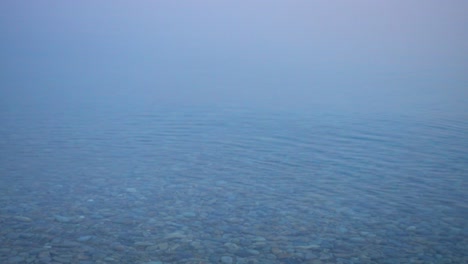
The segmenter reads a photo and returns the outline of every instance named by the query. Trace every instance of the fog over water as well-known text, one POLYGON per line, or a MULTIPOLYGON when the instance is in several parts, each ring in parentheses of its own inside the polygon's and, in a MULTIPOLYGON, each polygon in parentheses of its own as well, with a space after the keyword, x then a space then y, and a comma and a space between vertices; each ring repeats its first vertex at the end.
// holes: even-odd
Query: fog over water
POLYGON ((167 104, 198 105, 230 105, 292 108, 318 106, 327 109, 375 111, 429 109, 440 112, 466 110, 468 75, 468 33, 466 29, 468 5, 465 1, 365 1, 250 1, 246 2, 220 1, 21 1, 1 1, 0 32, 2 39, 0 45, 1 63, 0 80, 2 109, 26 105, 48 106, 53 105, 111 105, 115 106, 167 104))
POLYGON ((155 264, 184 263, 263 264, 468 263, 468 1, 403 0, 385 1, 356 0, 319 1, 293 0, 197 1, 131 1, 111 0, 39 1, 0 0, 0 263, 122 263, 155 264))

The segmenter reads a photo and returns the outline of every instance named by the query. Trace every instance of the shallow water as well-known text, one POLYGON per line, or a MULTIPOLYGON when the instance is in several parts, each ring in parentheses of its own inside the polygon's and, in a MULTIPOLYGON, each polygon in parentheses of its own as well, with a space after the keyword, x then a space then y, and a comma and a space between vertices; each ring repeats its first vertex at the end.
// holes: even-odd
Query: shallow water
POLYGON ((31 114, 3 112, 0 133, 0 263, 454 263, 468 263, 468 121, 460 116, 353 113, 337 113, 195 108, 155 108, 130 111, 100 111, 48 112, 31 114))

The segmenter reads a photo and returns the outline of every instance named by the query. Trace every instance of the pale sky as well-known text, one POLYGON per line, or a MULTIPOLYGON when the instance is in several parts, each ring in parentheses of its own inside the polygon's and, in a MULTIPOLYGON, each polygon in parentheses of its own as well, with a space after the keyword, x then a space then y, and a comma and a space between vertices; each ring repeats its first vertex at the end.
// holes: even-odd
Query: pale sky
POLYGON ((167 104, 231 104, 296 106, 321 105, 328 107, 375 108, 389 107, 434 106, 443 109, 468 102, 468 0, 404 0, 382 1, 369 0, 337 1, 286 0, 280 1, 214 1, 197 0, 175 1, 62 1, 36 1, 2 0, 0 4, 0 86, 0 101, 3 105, 64 103, 167 104))

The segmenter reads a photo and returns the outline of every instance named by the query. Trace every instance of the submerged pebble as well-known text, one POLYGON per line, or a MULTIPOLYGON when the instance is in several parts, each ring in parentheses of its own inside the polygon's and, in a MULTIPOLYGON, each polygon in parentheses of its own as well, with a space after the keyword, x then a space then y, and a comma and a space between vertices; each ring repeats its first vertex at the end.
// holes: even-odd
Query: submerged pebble
MULTIPOLYGON (((223 113, 208 114, 164 112, 155 117, 134 120, 140 127, 124 127, 117 131, 114 126, 126 122, 110 122, 111 127, 93 125, 75 133, 60 127, 31 132, 30 142, 16 134, 4 135, 2 144, 19 144, 7 149, 18 152, 11 154, 1 147, 2 157, 19 157, 2 160, 0 179, 0 263, 140 263, 144 264, 193 263, 251 264, 336 263, 342 264, 365 263, 468 263, 467 194, 462 184, 467 174, 465 162, 468 152, 463 147, 467 137, 460 131, 445 131, 439 136, 419 127, 423 120, 412 122, 394 120, 388 124, 383 121, 340 119, 318 116, 303 119, 296 117, 280 116, 260 118, 239 113, 225 119, 223 113), (57 133, 44 140, 39 140, 41 134, 57 133)), ((441 130, 448 126, 434 125, 441 130)), ((462 123, 450 128, 463 127, 462 123)))

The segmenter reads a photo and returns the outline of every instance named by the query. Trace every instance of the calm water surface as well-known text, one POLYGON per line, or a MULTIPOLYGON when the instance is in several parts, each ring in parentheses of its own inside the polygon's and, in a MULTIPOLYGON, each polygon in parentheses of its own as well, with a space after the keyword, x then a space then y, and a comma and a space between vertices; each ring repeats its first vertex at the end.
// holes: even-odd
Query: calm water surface
POLYGON ((1 114, 0 141, 0 262, 5 263, 299 263, 468 263, 468 121, 460 116, 338 113, 185 108, 156 108, 143 110, 106 112, 100 111, 41 112, 32 114, 5 112, 1 114))

